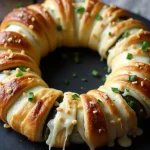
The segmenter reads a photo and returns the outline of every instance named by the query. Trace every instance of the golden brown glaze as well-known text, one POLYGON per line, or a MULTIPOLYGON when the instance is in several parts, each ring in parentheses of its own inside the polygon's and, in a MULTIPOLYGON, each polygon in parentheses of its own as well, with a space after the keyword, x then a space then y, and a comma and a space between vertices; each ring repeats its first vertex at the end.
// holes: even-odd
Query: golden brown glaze
POLYGON ((6 119, 7 112, 8 110, 14 102, 23 92, 23 91, 28 89, 38 84, 38 85, 42 85, 46 86, 46 85, 41 79, 36 76, 32 75, 26 75, 28 76, 24 76, 16 78, 9 79, 9 80, 3 83, 1 83, 0 88, 0 118, 5 122, 7 122, 6 119), (12 89, 12 91, 9 95, 9 93, 7 93, 7 89, 10 88, 12 89))
MULTIPOLYGON (((150 34, 144 24, 140 21, 130 18, 130 14, 125 10, 117 7, 113 5, 107 6, 96 0, 86 0, 81 2, 70 0, 45 0, 45 3, 31 5, 25 8, 15 9, 5 17, 0 27, 0 99, 0 118, 14 129, 33 141, 43 141, 43 130, 46 119, 52 108, 54 103, 59 96, 63 96, 63 92, 53 89, 48 89, 46 84, 40 77, 40 71, 38 66, 42 57, 55 50, 56 47, 63 46, 73 47, 76 46, 85 46, 97 51, 105 58, 108 58, 107 62, 112 72, 107 79, 105 85, 96 90, 91 90, 86 94, 76 95, 79 98, 73 99, 73 93, 69 92, 69 97, 65 96, 63 101, 60 105, 64 108, 64 112, 59 114, 63 110, 58 108, 54 121, 53 128, 58 127, 52 145, 56 147, 63 147, 65 144, 66 134, 67 130, 63 123, 70 121, 67 127, 70 132, 67 136, 71 135, 74 127, 77 123, 78 132, 82 134, 79 130, 80 126, 85 135, 81 135, 83 139, 92 149, 107 144, 112 144, 116 138, 121 138, 127 135, 130 131, 137 128, 137 122, 136 113, 125 101, 121 93, 132 96, 142 104, 146 110, 147 117, 150 117, 150 87, 149 74, 150 70, 149 63, 150 50, 149 46, 150 38, 150 34), (132 82, 128 80, 129 75, 137 75, 132 82), (28 96, 30 90, 33 95, 33 101, 29 101, 28 96), (83 115, 84 122, 75 119, 79 117, 83 115), (18 68, 25 66, 27 70, 23 71, 18 68), (132 57, 131 59, 126 59, 129 52, 132 57), (117 88, 118 92, 114 92, 111 88, 113 87, 117 88), (130 88, 130 92, 125 93, 126 88, 130 88), (68 104, 62 103, 69 99, 68 104), (56 117, 60 115, 61 119, 56 117), (122 36, 126 33, 125 37, 122 36), (133 33, 127 33, 128 31, 133 33)), ((48 135, 51 136, 52 132, 48 135)))
POLYGON ((34 49, 34 48, 30 42, 24 37, 20 34, 15 32, 8 32, 4 31, 6 32, 0 32, 0 50, 6 50, 6 51, 10 49, 11 50, 14 52, 22 53, 21 52, 23 51, 29 56, 38 64, 39 64, 40 58, 38 53, 36 53, 36 49, 34 49))
POLYGON ((96 99, 92 96, 85 94, 80 95, 83 106, 84 112, 84 122, 85 132, 85 136, 87 140, 90 145, 95 148, 106 144, 108 140, 108 135, 107 126, 104 114, 102 107, 101 109, 102 106, 98 104, 97 99, 96 99), (95 111, 96 111, 96 113, 92 113, 95 111))
POLYGON ((23 55, 18 53, 1 53, 0 56, 0 70, 2 71, 4 70, 13 68, 23 66, 30 68, 39 75, 41 75, 41 73, 38 67, 34 61, 35 60, 33 60, 29 57, 27 55, 23 55))
POLYGON ((60 91, 54 90, 55 89, 50 89, 46 88, 48 89, 42 89, 41 91, 37 92, 37 95, 35 95, 35 101, 36 101, 33 108, 31 110, 27 115, 22 122, 20 126, 21 132, 22 134, 27 135, 28 138, 33 141, 39 141, 44 140, 43 133, 43 128, 47 117, 55 101, 59 97, 63 95, 64 94, 60 91), (38 134, 37 132, 38 130, 38 134))

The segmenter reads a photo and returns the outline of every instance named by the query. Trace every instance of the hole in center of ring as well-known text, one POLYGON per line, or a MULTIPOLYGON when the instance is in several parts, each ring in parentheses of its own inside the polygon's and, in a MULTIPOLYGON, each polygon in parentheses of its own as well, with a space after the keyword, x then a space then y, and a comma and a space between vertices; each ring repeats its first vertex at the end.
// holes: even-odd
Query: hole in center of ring
POLYGON ((79 93, 79 94, 87 92, 89 90, 93 89, 97 89, 99 86, 104 84, 106 74, 110 74, 107 71, 107 67, 106 60, 101 61, 101 58, 98 53, 91 50, 87 48, 68 48, 62 47, 64 48, 59 48, 54 52, 45 57, 41 60, 40 68, 42 73, 42 77, 49 86, 50 88, 54 88, 64 91, 62 92, 70 91, 79 93))

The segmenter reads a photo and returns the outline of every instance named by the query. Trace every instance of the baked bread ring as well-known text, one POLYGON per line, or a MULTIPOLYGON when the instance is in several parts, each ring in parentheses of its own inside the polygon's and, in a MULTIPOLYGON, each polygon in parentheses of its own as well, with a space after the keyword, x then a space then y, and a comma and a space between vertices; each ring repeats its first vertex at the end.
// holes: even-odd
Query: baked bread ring
POLYGON ((112 5, 108 6, 96 0, 88 0, 82 1, 74 0, 46 0, 41 4, 36 4, 23 8, 15 9, 6 16, 2 22, 0 28, 0 107, 0 119, 7 124, 13 129, 33 141, 40 142, 45 141, 49 146, 49 150, 53 147, 63 148, 71 143, 81 143, 86 142, 91 150, 104 145, 114 146, 116 138, 121 146, 126 147, 130 146, 132 142, 129 136, 138 136, 142 133, 139 127, 140 123, 146 118, 150 117, 150 48, 149 44, 150 40, 150 34, 147 30, 146 26, 140 21, 131 18, 129 13, 125 10, 112 5), (107 58, 107 62, 108 66, 112 71, 103 86, 80 95, 72 92, 63 92, 55 89, 49 88, 47 84, 41 79, 41 75, 39 67, 40 59, 60 46, 77 47, 75 46, 88 47, 98 52, 102 57, 107 58))

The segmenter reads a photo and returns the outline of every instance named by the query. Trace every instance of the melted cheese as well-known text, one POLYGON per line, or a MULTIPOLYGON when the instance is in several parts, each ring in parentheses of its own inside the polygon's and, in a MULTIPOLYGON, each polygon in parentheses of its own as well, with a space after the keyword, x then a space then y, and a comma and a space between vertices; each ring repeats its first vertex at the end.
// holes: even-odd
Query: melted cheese
MULTIPOLYGON (((112 139, 110 138, 109 139, 109 143, 112 144, 113 142, 116 138, 116 137, 120 137, 121 137, 126 134, 135 126, 134 122, 131 121, 132 117, 131 119, 128 113, 129 110, 132 111, 130 107, 128 106, 124 100, 120 95, 121 94, 117 94, 113 92, 112 91, 110 88, 110 87, 103 86, 99 88, 101 89, 100 90, 106 93, 110 98, 111 99, 113 100, 115 106, 119 112, 121 116, 120 120, 121 118, 120 124, 121 128, 118 128, 118 126, 116 131, 117 133, 115 138, 115 136, 114 135, 112 139), (127 112, 126 109, 122 109, 125 107, 129 107, 129 109, 127 112)), ((121 147, 123 145, 122 142, 124 138, 120 138, 119 142, 120 141, 121 141, 120 143, 121 147)), ((114 130, 113 127, 108 127, 112 129, 110 130, 114 130)), ((113 133, 109 131, 109 134, 113 133)), ((130 145, 128 144, 126 143, 126 145, 130 145)), ((126 137, 125 139, 127 139, 126 137)), ((110 134, 109 136, 110 137, 110 134)), ((129 139, 128 140, 129 142, 129 139)))
POLYGON ((6 70, 9 71, 10 74, 9 75, 4 73, 5 72, 0 72, 0 80, 1 82, 6 79, 7 79, 7 77, 15 73, 17 71, 15 70, 6 70))
POLYGON ((46 142, 49 146, 49 150, 51 149, 51 147, 55 145, 55 142, 58 137, 56 136, 60 133, 58 132, 65 131, 61 134, 65 134, 65 140, 63 137, 63 139, 61 138, 62 141, 60 142, 64 141, 63 150, 65 149, 66 142, 68 138, 68 137, 72 132, 73 128, 75 124, 71 123, 75 120, 76 120, 77 103, 74 102, 77 100, 72 100, 72 94, 74 93, 68 92, 64 94, 64 98, 62 103, 59 106, 60 109, 61 107, 61 111, 57 111, 57 113, 54 119, 49 121, 48 123, 48 127, 50 130, 50 134, 46 142), (69 108, 70 112, 68 115, 65 111, 67 111, 69 108), (62 120, 59 119, 61 118, 62 120))
POLYGON ((118 144, 123 147, 128 147, 132 145, 132 141, 129 137, 125 135, 125 136, 122 137, 118 139, 118 144))

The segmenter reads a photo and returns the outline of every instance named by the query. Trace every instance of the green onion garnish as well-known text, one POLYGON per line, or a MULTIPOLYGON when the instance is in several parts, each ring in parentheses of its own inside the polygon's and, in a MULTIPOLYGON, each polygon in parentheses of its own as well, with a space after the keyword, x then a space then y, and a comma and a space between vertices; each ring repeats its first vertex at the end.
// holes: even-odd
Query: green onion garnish
POLYGON ((77 13, 81 14, 84 13, 85 9, 84 7, 80 7, 78 8, 77 9, 77 13))
POLYGON ((117 88, 111 87, 113 88, 111 88, 114 93, 119 93, 119 89, 117 88))
POLYGON ((27 68, 23 66, 20 66, 20 70, 24 72, 26 72, 26 70, 27 68))
POLYGON ((80 64, 80 59, 79 54, 75 54, 74 57, 74 62, 78 64, 79 62, 80 64))
POLYGON ((73 96, 72 94, 72 99, 75 100, 79 98, 80 98, 78 94, 74 94, 73 96))
POLYGON ((135 101, 129 101, 128 104, 132 109, 135 105, 135 101))
POLYGON ((72 75, 73 78, 76 78, 77 76, 76 72, 75 74, 74 72, 72 75))
POLYGON ((125 92, 130 92, 129 88, 124 89, 127 91, 125 92))
POLYGON ((99 72, 97 70, 93 70, 92 73, 93 76, 95 77, 99 77, 99 72))
POLYGON ((17 8, 23 7, 23 4, 21 3, 17 3, 16 5, 16 9, 17 8))
POLYGON ((62 31, 62 26, 60 25, 57 26, 57 31, 60 31, 58 32, 62 31))
POLYGON ((112 33, 110 32, 107 34, 110 36, 112 36, 112 33))
POLYGON ((130 53, 128 53, 126 59, 131 60, 133 57, 134 56, 130 53))
POLYGON ((133 82, 135 80, 136 76, 137 75, 129 75, 127 79, 128 81, 133 82))
POLYGON ((103 104, 101 100, 99 98, 97 102, 99 104, 103 104))
POLYGON ((16 77, 20 77, 24 75, 23 74, 21 71, 18 71, 16 75, 16 77))
POLYGON ((146 52, 149 46, 149 43, 146 41, 145 40, 142 44, 142 49, 145 53, 146 52))
POLYGON ((69 84, 69 81, 68 80, 64 80, 64 84, 67 85, 69 84))
POLYGON ((97 14, 96 16, 96 20, 98 20, 98 21, 103 19, 101 15, 97 14))
POLYGON ((130 35, 128 31, 125 31, 122 36, 122 38, 126 38, 130 35))
POLYGON ((29 92, 28 95, 28 101, 32 102, 34 99, 34 93, 33 92, 29 92))
POLYGON ((86 78, 82 78, 81 81, 86 82, 88 81, 86 78))
POLYGON ((50 11, 54 14, 55 11, 53 9, 50 11))
POLYGON ((104 78, 103 76, 101 80, 104 82, 106 81, 106 77, 104 75, 104 78))

